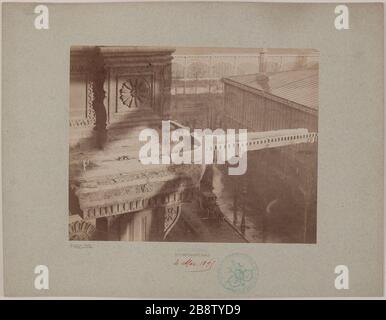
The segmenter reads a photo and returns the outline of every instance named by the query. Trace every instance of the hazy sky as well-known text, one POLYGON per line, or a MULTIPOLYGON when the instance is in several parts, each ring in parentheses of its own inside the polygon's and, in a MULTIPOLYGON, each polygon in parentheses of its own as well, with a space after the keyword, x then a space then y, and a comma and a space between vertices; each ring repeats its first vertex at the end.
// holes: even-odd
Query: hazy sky
MULTIPOLYGON (((174 54, 254 54, 258 53, 263 50, 260 48, 211 48, 189 47, 177 47, 174 54)), ((315 49, 310 49, 278 48, 273 49, 265 49, 271 53, 309 53, 313 52, 317 53, 318 51, 315 49)))

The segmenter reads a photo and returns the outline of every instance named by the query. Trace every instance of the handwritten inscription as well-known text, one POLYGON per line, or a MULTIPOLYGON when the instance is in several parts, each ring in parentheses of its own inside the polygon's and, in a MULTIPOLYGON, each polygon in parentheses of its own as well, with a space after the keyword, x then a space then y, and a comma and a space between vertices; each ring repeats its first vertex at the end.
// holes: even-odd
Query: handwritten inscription
POLYGON ((210 271, 214 266, 216 262, 216 260, 212 258, 197 256, 188 256, 184 257, 177 257, 174 263, 175 266, 182 267, 185 271, 190 272, 201 272, 210 271))

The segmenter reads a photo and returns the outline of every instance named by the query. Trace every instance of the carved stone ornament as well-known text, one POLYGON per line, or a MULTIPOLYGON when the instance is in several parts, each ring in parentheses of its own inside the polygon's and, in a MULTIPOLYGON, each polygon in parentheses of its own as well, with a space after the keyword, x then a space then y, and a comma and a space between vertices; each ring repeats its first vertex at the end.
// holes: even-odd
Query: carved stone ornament
POLYGON ((129 108, 137 108, 148 105, 150 98, 151 92, 151 88, 149 82, 144 78, 132 78, 134 79, 129 79, 123 83, 121 88, 119 92, 120 94, 120 98, 122 103, 129 108))
POLYGON ((93 106, 94 98, 94 82, 90 80, 90 81, 87 82, 87 89, 86 118, 74 119, 70 119, 70 127, 78 128, 83 127, 94 126, 96 121, 96 116, 95 111, 93 106))
POLYGON ((164 231, 164 239, 165 239, 167 235, 171 230, 174 226, 178 220, 179 217, 181 213, 181 209, 180 205, 172 205, 174 206, 169 206, 165 207, 165 212, 164 231))
POLYGON ((91 224, 87 222, 83 221, 78 221, 71 223, 69 226, 69 239, 71 240, 82 241, 93 240, 93 237, 96 230, 94 226, 91 224))

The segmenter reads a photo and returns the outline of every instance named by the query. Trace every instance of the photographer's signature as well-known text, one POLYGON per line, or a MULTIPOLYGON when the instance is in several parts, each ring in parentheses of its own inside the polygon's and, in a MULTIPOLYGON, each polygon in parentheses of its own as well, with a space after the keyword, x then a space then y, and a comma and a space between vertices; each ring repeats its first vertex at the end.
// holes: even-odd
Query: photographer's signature
POLYGON ((91 249, 94 247, 90 244, 85 244, 71 243, 70 246, 71 248, 80 249, 91 249))

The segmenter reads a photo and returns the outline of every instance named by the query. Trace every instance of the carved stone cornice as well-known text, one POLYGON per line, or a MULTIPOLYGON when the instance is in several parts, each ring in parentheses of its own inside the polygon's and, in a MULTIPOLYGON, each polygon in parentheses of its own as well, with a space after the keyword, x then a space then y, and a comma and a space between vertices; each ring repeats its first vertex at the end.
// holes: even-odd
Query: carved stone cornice
POLYGON ((200 174, 203 169, 204 165, 201 166, 197 165, 182 164, 180 165, 160 166, 157 170, 147 170, 139 171, 123 172, 119 175, 104 176, 98 177, 94 177, 89 176, 85 177, 80 177, 76 179, 77 183, 83 187, 97 188, 102 186, 111 185, 116 185, 120 183, 138 181, 152 181, 158 179, 164 178, 167 180, 175 179, 179 177, 187 176, 197 178, 194 174, 200 174))
POLYGON ((171 205, 174 205, 192 201, 194 196, 198 191, 198 187, 191 186, 190 188, 186 188, 175 192, 163 193, 158 194, 152 197, 144 196, 133 200, 121 199, 121 201, 111 204, 105 203, 102 205, 91 205, 82 209, 82 218, 87 220, 92 219, 112 216, 149 209, 154 209, 171 205))
POLYGON ((104 47, 102 46, 98 48, 99 53, 103 59, 105 66, 112 67, 117 67, 130 65, 132 66, 139 65, 147 65, 151 64, 156 65, 164 65, 170 63, 172 59, 171 55, 175 50, 174 48, 160 47, 143 47, 121 46, 112 46, 104 47))
POLYGON ((95 67, 95 65, 97 58, 98 52, 96 47, 88 46, 72 46, 70 54, 70 74, 88 73, 92 72, 95 67))
POLYGON ((94 178, 90 177, 70 182, 74 187, 84 219, 91 219, 127 213, 166 205, 185 201, 190 198, 192 191, 198 189, 205 165, 185 165, 173 166, 171 165, 141 172, 129 172, 125 174, 106 176, 94 178))

